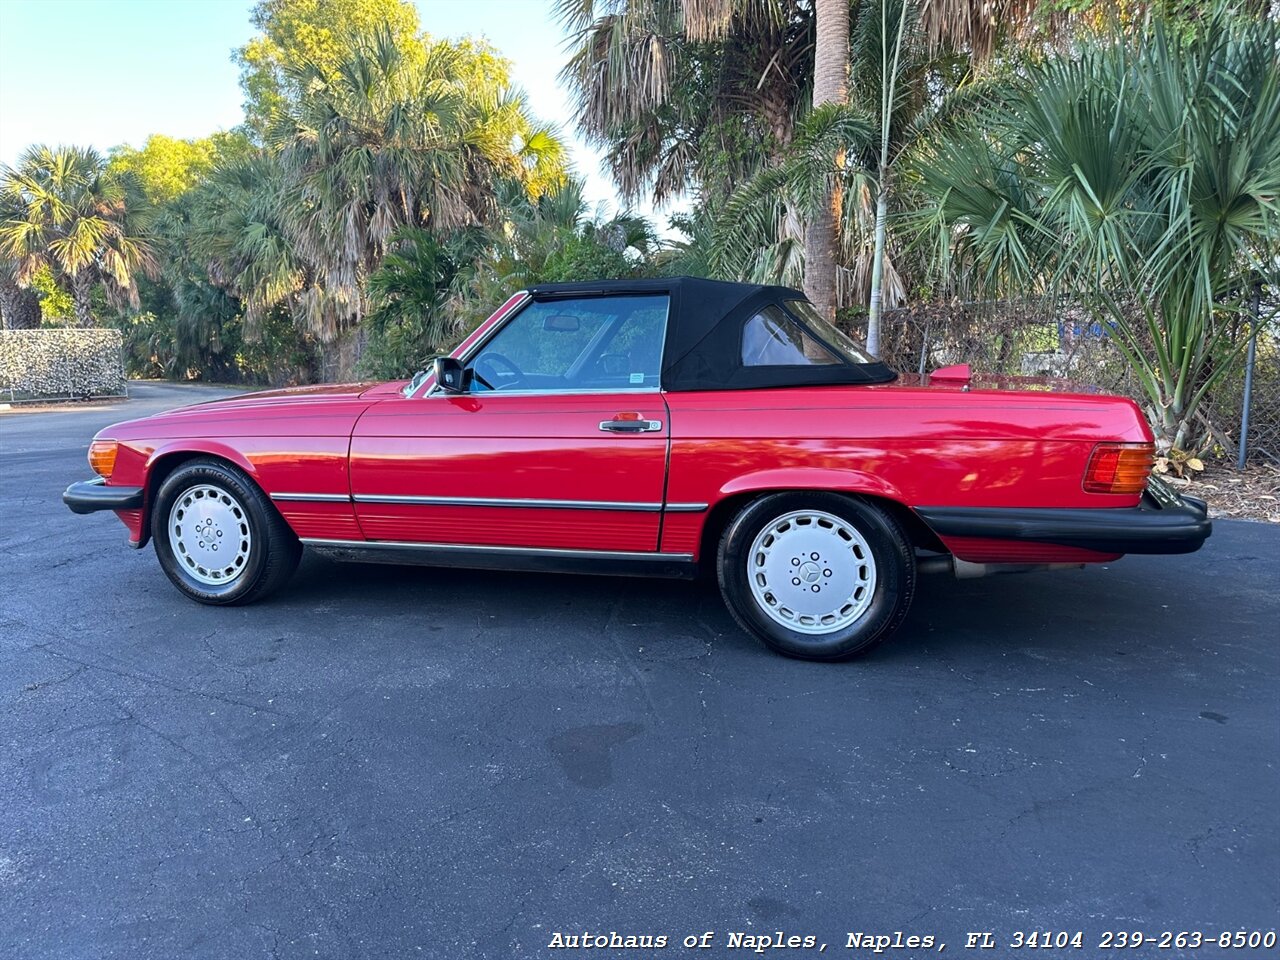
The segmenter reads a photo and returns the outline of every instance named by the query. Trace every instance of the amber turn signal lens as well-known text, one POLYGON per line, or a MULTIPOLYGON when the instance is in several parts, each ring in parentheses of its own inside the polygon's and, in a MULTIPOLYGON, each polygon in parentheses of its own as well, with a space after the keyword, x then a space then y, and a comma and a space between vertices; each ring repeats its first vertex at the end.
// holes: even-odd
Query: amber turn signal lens
POLYGON ((113 471, 119 445, 114 441, 94 441, 90 444, 88 458, 91 469, 96 473, 104 478, 109 479, 113 471))
POLYGON ((1145 490, 1154 462, 1154 445, 1149 443, 1100 443, 1095 446, 1086 471, 1083 485, 1086 492, 1129 495, 1140 494, 1145 490))

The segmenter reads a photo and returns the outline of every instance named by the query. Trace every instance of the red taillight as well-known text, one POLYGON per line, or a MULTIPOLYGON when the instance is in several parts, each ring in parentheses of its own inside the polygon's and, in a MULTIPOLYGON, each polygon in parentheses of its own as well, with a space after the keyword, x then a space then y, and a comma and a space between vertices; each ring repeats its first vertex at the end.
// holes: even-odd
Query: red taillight
POLYGON ((1086 469, 1083 486, 1086 492, 1110 494, 1137 495, 1144 491, 1154 463, 1154 445, 1150 443, 1100 443, 1095 446, 1086 469))
POLYGON ((90 466, 93 471, 104 478, 109 479, 113 471, 118 448, 117 441, 108 441, 94 440, 90 446, 88 456, 90 466))

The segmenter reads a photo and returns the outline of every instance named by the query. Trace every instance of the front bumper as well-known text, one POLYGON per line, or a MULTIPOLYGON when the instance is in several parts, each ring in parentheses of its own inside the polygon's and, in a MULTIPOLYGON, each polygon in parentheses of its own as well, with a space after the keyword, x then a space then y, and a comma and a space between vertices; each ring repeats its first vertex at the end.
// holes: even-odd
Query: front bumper
POLYGON ((105 510, 125 510, 142 508, 144 488, 128 486, 108 486, 102 478, 73 483, 62 494, 63 501, 73 513, 84 514, 105 510))
POLYGON ((1131 508, 1006 508, 922 507, 915 511, 940 537, 968 537, 1050 544, 1113 554, 1179 554, 1197 551, 1213 531, 1205 501, 1180 495, 1159 478, 1153 478, 1139 505, 1131 508))

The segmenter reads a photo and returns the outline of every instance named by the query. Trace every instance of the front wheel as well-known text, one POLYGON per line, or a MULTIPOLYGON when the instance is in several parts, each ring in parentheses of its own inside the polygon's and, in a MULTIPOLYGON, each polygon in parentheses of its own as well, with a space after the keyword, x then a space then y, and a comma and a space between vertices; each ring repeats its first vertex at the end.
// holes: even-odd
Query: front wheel
POLYGON ((281 587, 294 571, 301 555, 301 544, 260 489, 238 469, 220 460, 200 459, 183 463, 161 483, 152 508, 151 523, 155 552, 165 573, 178 589, 195 601, 216 606, 249 603, 281 587))
POLYGON ((916 572, 911 544, 893 515, 865 501, 833 493, 776 493, 752 502, 728 525, 720 544, 717 567, 719 583, 727 605, 739 623, 777 653, 810 660, 837 660, 862 654, 893 633, 905 617, 914 593, 916 572))

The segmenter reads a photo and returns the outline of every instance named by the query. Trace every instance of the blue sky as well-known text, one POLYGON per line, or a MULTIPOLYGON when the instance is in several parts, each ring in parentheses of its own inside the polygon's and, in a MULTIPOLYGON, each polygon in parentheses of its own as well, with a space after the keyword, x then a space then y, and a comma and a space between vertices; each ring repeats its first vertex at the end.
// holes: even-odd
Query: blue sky
MULTIPOLYGON (((253 0, 0 0, 0 162, 12 163, 26 146, 35 142, 89 144, 104 151, 120 143, 140 145, 151 132, 189 139, 232 127, 241 121, 241 91, 231 53, 254 34, 249 18, 253 0)), ((526 91, 533 111, 542 119, 563 126, 577 169, 587 180, 589 202, 614 201, 616 192, 599 168, 598 156, 571 134, 567 97, 555 79, 564 59, 562 31, 551 15, 549 0, 415 0, 424 29, 436 36, 486 36, 512 63, 513 80, 526 91)))

